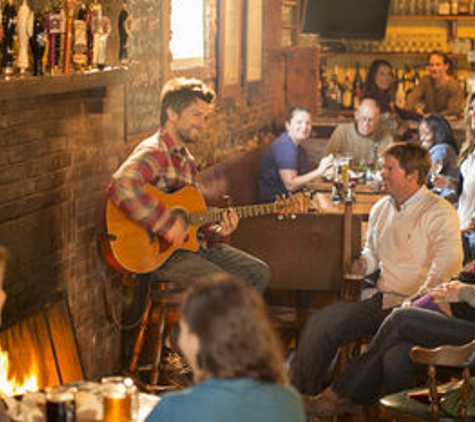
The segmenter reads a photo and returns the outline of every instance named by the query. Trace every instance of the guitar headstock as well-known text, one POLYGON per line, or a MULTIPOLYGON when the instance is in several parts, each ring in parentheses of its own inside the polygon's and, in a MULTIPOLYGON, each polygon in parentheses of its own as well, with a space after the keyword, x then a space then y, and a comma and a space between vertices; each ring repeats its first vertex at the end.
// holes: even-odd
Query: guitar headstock
POLYGON ((294 216, 297 214, 302 214, 308 212, 311 202, 311 196, 309 192, 299 192, 284 198, 278 198, 275 203, 277 212, 279 215, 288 216, 294 216))

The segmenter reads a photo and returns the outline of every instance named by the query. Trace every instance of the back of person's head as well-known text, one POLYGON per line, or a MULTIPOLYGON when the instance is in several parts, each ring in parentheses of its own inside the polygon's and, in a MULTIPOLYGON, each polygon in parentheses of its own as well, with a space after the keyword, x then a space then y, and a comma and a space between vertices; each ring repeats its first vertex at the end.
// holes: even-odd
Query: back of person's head
POLYGON ((408 175, 418 171, 418 183, 421 187, 425 183, 431 167, 431 161, 429 152, 418 142, 396 142, 387 146, 382 152, 382 156, 390 155, 398 160, 400 166, 405 172, 408 175))
POLYGON ((369 66, 363 91, 363 95, 369 95, 375 91, 379 89, 376 83, 376 75, 380 67, 383 66, 388 67, 392 72, 392 65, 387 61, 383 59, 376 59, 369 66))
POLYGON ((170 107, 175 113, 179 114, 185 109, 196 101, 201 100, 209 104, 214 103, 216 96, 215 91, 201 80, 181 77, 168 80, 161 91, 160 100, 160 123, 162 126, 168 121, 167 111, 170 107))
POLYGON ((453 132, 452 128, 450 124, 445 117, 438 114, 433 114, 424 117, 421 122, 425 122, 430 129, 434 134, 434 145, 441 144, 448 144, 452 146, 456 152, 458 152, 458 148, 453 132))
POLYGON ((290 123, 295 114, 299 112, 304 112, 310 115, 311 115, 310 111, 308 108, 295 104, 294 104, 290 106, 287 113, 286 120, 287 123, 290 123))
POLYGON ((181 309, 181 316, 189 327, 189 331, 198 337, 200 346, 196 362, 199 369, 210 377, 230 379, 244 377, 266 382, 287 382, 281 344, 267 317, 264 301, 255 289, 236 277, 229 275, 216 275, 205 279, 201 279, 186 292, 181 309))

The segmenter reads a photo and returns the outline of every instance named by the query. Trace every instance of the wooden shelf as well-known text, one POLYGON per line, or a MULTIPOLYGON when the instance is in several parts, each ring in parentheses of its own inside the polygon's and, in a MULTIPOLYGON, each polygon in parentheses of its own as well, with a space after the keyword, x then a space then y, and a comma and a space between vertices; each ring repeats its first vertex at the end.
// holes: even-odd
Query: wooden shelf
MULTIPOLYGON (((378 56, 401 57, 427 57, 428 52, 399 52, 365 51, 357 52, 345 51, 340 52, 317 52, 318 56, 322 58, 329 57, 335 57, 343 55, 348 56, 353 56, 357 57, 362 56, 378 56)), ((466 59, 466 54, 451 54, 450 57, 457 59, 466 59)))
POLYGON ((4 76, 0 81, 0 99, 10 98, 13 99, 31 97, 37 96, 58 94, 67 92, 84 90, 123 84, 125 80, 126 69, 109 67, 103 70, 96 70, 80 72, 74 72, 67 74, 36 76, 29 75, 23 76, 16 75, 10 76, 4 76))
POLYGON ((475 21, 475 15, 389 15, 389 21, 393 20, 394 21, 404 20, 415 21, 471 21, 475 21))

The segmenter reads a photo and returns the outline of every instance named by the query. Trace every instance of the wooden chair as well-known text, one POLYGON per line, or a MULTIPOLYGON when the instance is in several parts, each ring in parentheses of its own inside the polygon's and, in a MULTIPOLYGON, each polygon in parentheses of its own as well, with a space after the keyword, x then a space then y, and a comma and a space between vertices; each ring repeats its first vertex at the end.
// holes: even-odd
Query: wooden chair
POLYGON ((409 397, 407 393, 424 391, 420 389, 408 390, 386 396, 380 400, 380 417, 385 420, 406 421, 463 421, 474 420, 474 418, 467 418, 466 412, 469 395, 470 365, 474 362, 475 352, 475 339, 471 342, 460 346, 452 346, 446 345, 431 349, 416 346, 411 349, 411 357, 414 362, 422 363, 428 366, 428 403, 409 397), (458 417, 452 417, 444 412, 440 406, 441 392, 449 388, 449 384, 438 385, 436 367, 442 367, 459 368, 463 374, 459 383, 460 389, 460 404, 458 417))

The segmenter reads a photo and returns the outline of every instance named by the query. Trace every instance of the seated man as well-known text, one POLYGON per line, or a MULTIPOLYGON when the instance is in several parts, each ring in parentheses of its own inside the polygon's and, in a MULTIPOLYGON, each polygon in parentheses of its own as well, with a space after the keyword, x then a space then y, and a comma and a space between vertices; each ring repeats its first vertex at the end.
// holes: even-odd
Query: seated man
POLYGON ((459 83, 451 74, 451 61, 447 55, 441 52, 435 51, 429 54, 429 58, 428 67, 429 75, 423 77, 420 84, 416 86, 408 96, 405 107, 407 110, 420 112, 424 115, 435 113, 445 116, 451 116, 457 118, 462 117, 465 98, 464 92, 459 83))
POLYGON ((380 274, 375 286, 363 290, 360 302, 338 302, 314 312, 307 321, 301 336, 296 355, 294 383, 302 393, 316 394, 324 388, 328 369, 339 348, 365 335, 374 335, 392 308, 400 305, 405 298, 422 294, 458 272, 462 261, 462 251, 457 215, 453 207, 445 200, 429 191, 424 184, 431 164, 428 152, 417 142, 393 143, 383 151, 383 165, 382 170, 383 188, 388 195, 377 202, 373 207, 370 214, 365 246, 360 258, 353 265, 352 273, 364 276, 379 270, 380 274))
POLYGON ((110 199, 133 220, 141 224, 151 233, 156 233, 167 241, 175 250, 161 266, 154 271, 154 276, 163 280, 174 281, 184 285, 192 284, 201 276, 221 273, 230 273, 245 280, 262 293, 270 279, 270 270, 264 262, 221 241, 223 237, 233 232, 237 227, 239 218, 235 210, 230 209, 222 213, 220 224, 208 224, 203 226, 198 233, 200 247, 198 251, 183 249, 189 233, 188 223, 164 200, 150 192, 150 186, 157 191, 171 194, 187 186, 196 186, 196 163, 187 146, 199 142, 213 108, 215 92, 198 79, 175 78, 167 82, 163 88, 160 100, 161 106, 160 114, 161 126, 154 135, 140 143, 127 159, 114 174, 108 191, 110 199))
POLYGON ((337 380, 319 396, 308 398, 308 412, 319 417, 327 417, 339 413, 345 413, 355 408, 354 404, 363 405, 371 405, 384 395, 414 387, 416 368, 409 355, 411 348, 416 345, 432 348, 447 344, 452 345, 461 345, 472 341, 475 337, 475 261, 471 261, 455 280, 441 284, 428 294, 441 309, 448 304, 450 317, 437 312, 411 307, 402 307, 393 311, 384 322, 364 352, 348 365, 337 380))
POLYGON ((308 139, 312 128, 310 112, 305 108, 297 106, 293 106, 289 111, 285 125, 287 131, 280 135, 270 146, 266 152, 262 162, 258 183, 259 183, 259 198, 262 203, 272 202, 278 197, 285 196, 302 188, 308 183, 314 180, 321 178, 332 164, 333 160, 326 158, 322 160, 317 168, 304 174, 298 174, 298 147, 300 143, 308 139))
POLYGON ((370 98, 364 98, 355 112, 353 123, 345 123, 338 125, 332 134, 325 150, 326 157, 331 154, 334 156, 341 154, 348 155, 352 157, 356 164, 363 160, 367 163, 370 162, 375 163, 384 148, 388 145, 393 142, 393 137, 387 126, 381 123, 379 107, 374 99, 370 98))

